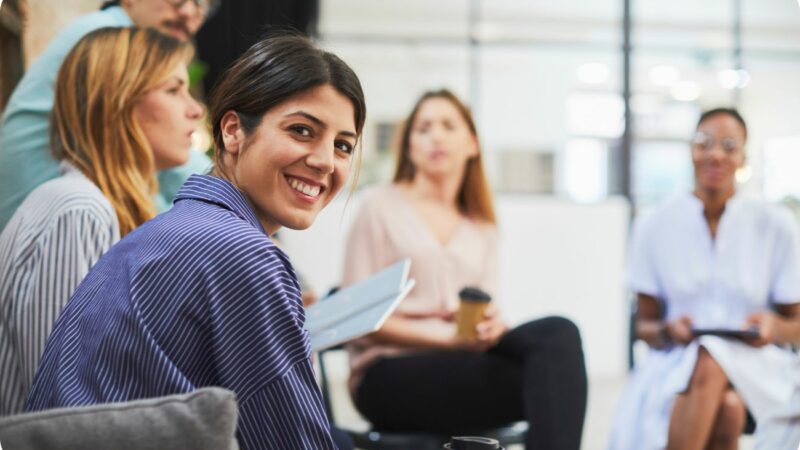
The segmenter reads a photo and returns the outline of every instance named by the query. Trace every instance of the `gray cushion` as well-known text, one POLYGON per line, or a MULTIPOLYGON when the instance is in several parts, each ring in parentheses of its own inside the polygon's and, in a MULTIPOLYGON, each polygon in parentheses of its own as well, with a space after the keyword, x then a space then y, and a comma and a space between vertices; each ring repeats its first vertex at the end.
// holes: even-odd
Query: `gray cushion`
POLYGON ((174 449, 197 450, 238 450, 235 435, 237 419, 236 398, 234 392, 219 388, 203 388, 190 393, 129 402, 56 409, 7 417, 0 420, 0 444, 4 450, 89 450, 102 449, 125 450, 170 450, 174 449))

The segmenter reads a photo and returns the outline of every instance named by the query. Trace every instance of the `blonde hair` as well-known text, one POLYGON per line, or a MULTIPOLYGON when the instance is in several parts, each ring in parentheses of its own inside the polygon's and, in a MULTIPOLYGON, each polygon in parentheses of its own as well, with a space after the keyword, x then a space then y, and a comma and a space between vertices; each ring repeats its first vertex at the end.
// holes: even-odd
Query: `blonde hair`
MULTIPOLYGON (((496 217, 490 188, 484 172, 480 148, 478 154, 474 157, 468 160, 457 198, 457 205, 462 214, 470 218, 484 221, 496 225, 496 217)), ((478 139, 477 130, 470 110, 457 96, 447 89, 443 89, 435 91, 428 91, 422 95, 401 127, 398 151, 396 153, 396 167, 393 181, 396 183, 412 181, 417 173, 410 156, 410 139, 416 117, 419 110, 424 102, 433 98, 442 98, 452 103, 460 113, 473 136, 478 139)))
POLYGON ((152 149, 134 115, 134 107, 143 95, 163 82, 179 63, 189 61, 193 54, 192 46, 149 29, 121 28, 103 28, 85 35, 64 59, 55 84, 55 96, 50 136, 52 150, 56 159, 68 161, 74 165, 101 190, 111 203, 117 215, 122 237, 152 217, 157 213, 152 197, 158 190, 152 149))

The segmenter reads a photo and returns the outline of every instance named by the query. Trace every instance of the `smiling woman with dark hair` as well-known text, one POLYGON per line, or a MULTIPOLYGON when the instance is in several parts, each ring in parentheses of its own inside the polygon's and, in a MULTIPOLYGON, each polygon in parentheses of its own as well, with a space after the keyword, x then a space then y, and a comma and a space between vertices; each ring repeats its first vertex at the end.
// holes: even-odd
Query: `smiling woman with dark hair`
POLYGON ((29 410, 139 399, 189 391, 205 386, 222 386, 237 393, 239 408, 238 439, 242 449, 335 449, 312 368, 299 286, 289 259, 269 238, 281 227, 306 229, 346 183, 367 110, 358 78, 345 63, 299 36, 266 38, 253 46, 229 69, 213 94, 210 102, 217 162, 211 175, 193 175, 180 190, 173 208, 133 231, 101 259, 79 287, 62 314, 49 341, 29 399, 29 410))

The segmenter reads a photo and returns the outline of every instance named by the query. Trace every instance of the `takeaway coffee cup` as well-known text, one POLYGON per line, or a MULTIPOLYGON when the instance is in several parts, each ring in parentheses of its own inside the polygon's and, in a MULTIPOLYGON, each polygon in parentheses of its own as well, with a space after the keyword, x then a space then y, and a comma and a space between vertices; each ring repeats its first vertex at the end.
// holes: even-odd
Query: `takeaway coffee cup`
POLYGON ((486 309, 489 305, 491 298, 486 292, 474 287, 465 287, 459 292, 460 302, 460 307, 456 317, 458 337, 468 340, 477 340, 477 334, 475 329, 476 325, 484 319, 484 314, 486 309))
POLYGON ((461 437, 452 437, 448 443, 444 444, 443 449, 446 450, 505 450, 500 445, 498 441, 490 438, 480 437, 463 436, 461 437))

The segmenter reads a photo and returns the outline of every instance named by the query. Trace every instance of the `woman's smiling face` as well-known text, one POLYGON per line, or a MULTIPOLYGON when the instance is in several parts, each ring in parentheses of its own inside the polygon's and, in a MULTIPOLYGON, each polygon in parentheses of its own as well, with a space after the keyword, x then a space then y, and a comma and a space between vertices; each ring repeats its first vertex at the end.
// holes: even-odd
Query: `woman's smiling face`
POLYGON ((697 132, 692 143, 692 157, 694 165, 696 188, 706 191, 721 192, 735 188, 735 174, 737 169, 743 165, 745 160, 744 145, 746 137, 746 131, 736 119, 727 113, 721 113, 710 116, 698 125, 697 132))
POLYGON ((305 229, 312 225, 317 215, 334 197, 346 182, 357 140, 353 103, 329 84, 307 90, 280 103, 266 112, 257 128, 246 137, 238 116, 231 110, 222 119, 221 127, 226 150, 231 158, 233 181, 247 196, 267 233, 272 234, 283 226, 293 229, 305 229))

